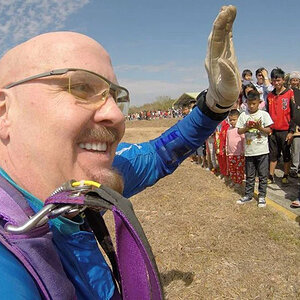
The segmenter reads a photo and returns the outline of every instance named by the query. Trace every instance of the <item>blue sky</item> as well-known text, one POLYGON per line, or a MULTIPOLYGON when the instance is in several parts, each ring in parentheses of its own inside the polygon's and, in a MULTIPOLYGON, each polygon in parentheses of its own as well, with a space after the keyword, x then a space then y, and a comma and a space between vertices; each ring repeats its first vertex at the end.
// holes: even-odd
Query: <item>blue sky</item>
POLYGON ((300 29, 298 15, 300 11, 300 0, 259 0, 246 1, 158 0, 0 0, 0 54, 19 43, 41 33, 60 30, 77 31, 88 35, 100 42, 109 52, 120 84, 127 87, 131 94, 132 105, 137 105, 152 102, 158 97, 165 96, 176 98, 185 92, 200 91, 207 87, 207 77, 204 67, 204 59, 206 54, 207 40, 214 19, 222 5, 234 4, 237 8, 238 12, 234 27, 234 39, 240 71, 249 67, 253 72, 262 65, 269 70, 277 66, 288 72, 300 69, 300 44, 299 37, 300 29))

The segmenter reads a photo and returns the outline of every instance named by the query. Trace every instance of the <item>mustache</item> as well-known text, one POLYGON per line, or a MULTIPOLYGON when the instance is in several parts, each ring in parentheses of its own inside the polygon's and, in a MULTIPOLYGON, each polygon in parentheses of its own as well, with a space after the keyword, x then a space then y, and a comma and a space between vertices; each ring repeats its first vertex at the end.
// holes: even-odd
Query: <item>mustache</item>
POLYGON ((81 141, 90 140, 90 139, 102 142, 113 143, 116 141, 120 140, 120 136, 119 131, 114 128, 109 128, 102 126, 101 126, 97 128, 87 128, 82 131, 79 136, 78 140, 81 141))

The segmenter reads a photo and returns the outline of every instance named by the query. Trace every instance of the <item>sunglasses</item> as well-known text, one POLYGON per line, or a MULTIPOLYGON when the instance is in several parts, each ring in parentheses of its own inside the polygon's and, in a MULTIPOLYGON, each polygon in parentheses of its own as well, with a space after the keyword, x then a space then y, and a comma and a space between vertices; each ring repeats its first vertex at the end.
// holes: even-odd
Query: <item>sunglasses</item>
POLYGON ((70 68, 66 68, 64 69, 58 69, 32 76, 26 78, 9 84, 4 87, 6 89, 37 79, 53 76, 62 76, 62 89, 73 95, 76 99, 78 104, 93 109, 99 109, 105 102, 111 96, 124 114, 126 109, 127 111, 130 102, 129 93, 127 89, 113 83, 104 77, 94 72, 82 69, 70 68))

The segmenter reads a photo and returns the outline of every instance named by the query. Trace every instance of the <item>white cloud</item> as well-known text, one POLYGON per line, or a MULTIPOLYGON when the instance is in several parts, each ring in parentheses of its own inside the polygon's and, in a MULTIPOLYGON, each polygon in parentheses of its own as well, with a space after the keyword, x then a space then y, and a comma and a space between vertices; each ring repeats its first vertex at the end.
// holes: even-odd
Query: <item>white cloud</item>
POLYGON ((29 0, 24 1, 22 0, 0 0, 0 53, 2 53, 9 48, 25 40, 41 33, 49 30, 49 26, 52 31, 62 29, 67 18, 67 17, 81 8, 89 2, 89 0, 29 0))

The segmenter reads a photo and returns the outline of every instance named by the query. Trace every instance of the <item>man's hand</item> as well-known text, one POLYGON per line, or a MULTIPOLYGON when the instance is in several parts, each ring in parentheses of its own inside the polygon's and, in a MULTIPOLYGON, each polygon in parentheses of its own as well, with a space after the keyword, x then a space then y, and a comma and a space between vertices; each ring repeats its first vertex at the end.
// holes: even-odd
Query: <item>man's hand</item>
POLYGON ((207 55, 205 61, 205 66, 208 74, 209 82, 209 86, 206 98, 206 104, 211 110, 217 113, 223 113, 229 110, 238 98, 241 86, 241 82, 232 40, 232 27, 236 14, 236 7, 229 5, 231 6, 223 6, 220 12, 214 22, 212 30, 208 40, 208 44, 207 55))
POLYGON ((293 133, 291 132, 290 131, 287 135, 286 140, 288 145, 290 145, 292 143, 293 139, 293 133))
POLYGON ((261 73, 266 81, 267 79, 268 81, 268 73, 266 69, 263 69, 261 72, 261 73))

